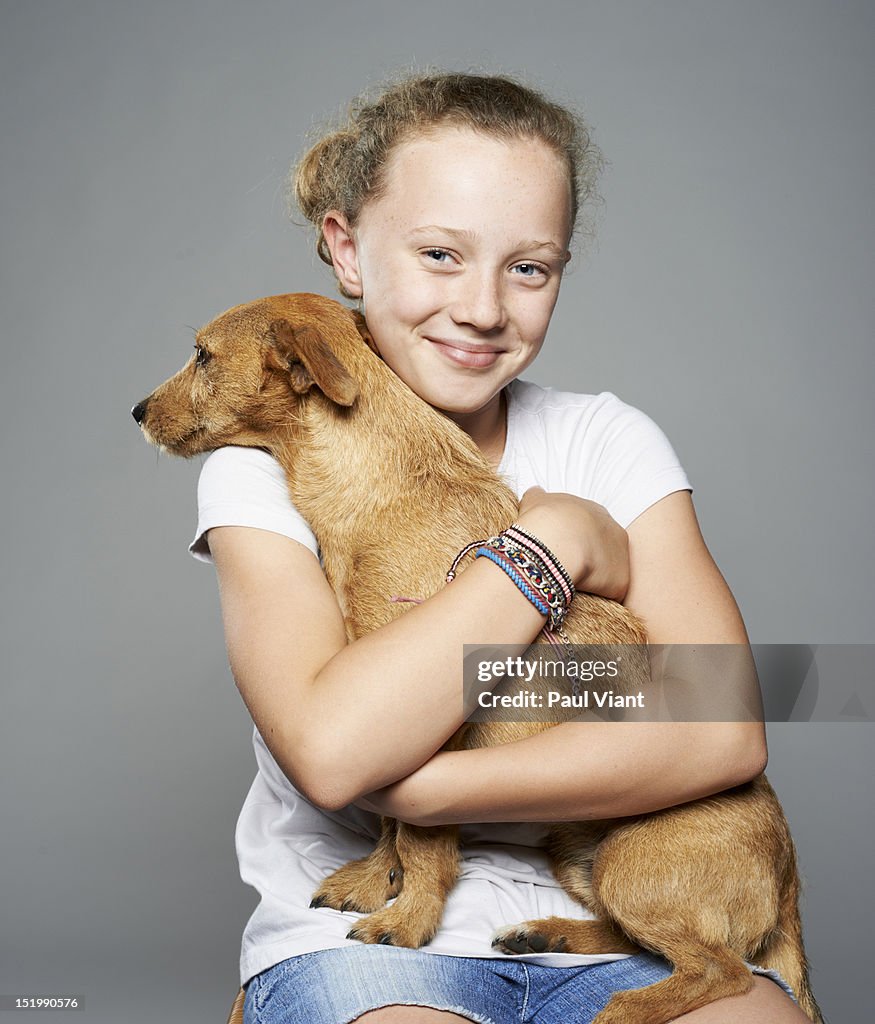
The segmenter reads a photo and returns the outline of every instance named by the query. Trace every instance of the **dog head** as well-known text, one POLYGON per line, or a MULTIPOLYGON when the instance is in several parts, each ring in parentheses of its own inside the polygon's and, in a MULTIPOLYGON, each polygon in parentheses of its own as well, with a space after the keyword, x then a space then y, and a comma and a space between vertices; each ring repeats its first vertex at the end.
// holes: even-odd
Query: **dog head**
POLYGON ((352 345, 374 347, 362 318, 334 300, 311 294, 292 294, 270 297, 231 308, 197 332, 194 353, 182 369, 130 410, 149 442, 171 454, 189 457, 226 445, 269 447, 278 430, 294 422, 302 407, 316 392, 339 407, 353 406, 358 394, 358 385, 337 354, 352 345))

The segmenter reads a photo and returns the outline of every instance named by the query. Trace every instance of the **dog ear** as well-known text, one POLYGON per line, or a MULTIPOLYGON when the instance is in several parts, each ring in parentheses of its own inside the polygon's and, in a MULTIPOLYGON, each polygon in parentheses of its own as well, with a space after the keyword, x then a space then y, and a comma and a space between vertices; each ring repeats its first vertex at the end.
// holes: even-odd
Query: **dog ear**
POLYGON ((341 406, 351 406, 358 395, 358 385, 313 325, 306 325, 295 328, 286 321, 276 321, 270 325, 269 338, 273 343, 268 350, 268 357, 274 367, 289 373, 291 385, 295 392, 302 394, 316 386, 332 401, 341 406))

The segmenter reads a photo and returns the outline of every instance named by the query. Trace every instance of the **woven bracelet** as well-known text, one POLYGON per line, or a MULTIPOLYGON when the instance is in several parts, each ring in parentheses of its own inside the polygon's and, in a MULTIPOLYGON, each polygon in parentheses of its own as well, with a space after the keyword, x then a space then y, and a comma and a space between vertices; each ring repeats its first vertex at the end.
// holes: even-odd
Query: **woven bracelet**
POLYGON ((549 570, 542 560, 529 549, 508 536, 508 530, 488 541, 489 546, 506 555, 549 609, 549 627, 556 630, 563 624, 570 604, 564 587, 555 573, 549 570))
POLYGON ((491 547, 478 547, 475 553, 475 557, 485 557, 500 567, 515 584, 520 591, 540 613, 552 621, 551 610, 547 605, 535 592, 511 560, 501 552, 491 547))
POLYGON ((562 628, 574 595, 574 587, 570 577, 556 557, 540 540, 515 524, 494 537, 469 543, 456 556, 446 576, 447 584, 455 578, 459 565, 466 556, 476 551, 475 557, 485 555, 500 566, 541 613, 548 618, 547 629, 559 632, 562 628))

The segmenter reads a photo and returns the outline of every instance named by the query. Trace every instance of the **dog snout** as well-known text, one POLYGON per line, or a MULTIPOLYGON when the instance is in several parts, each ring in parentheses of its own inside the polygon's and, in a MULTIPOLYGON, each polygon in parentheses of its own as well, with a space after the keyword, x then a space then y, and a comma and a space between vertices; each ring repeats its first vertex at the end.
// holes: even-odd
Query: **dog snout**
POLYGON ((131 414, 139 426, 145 416, 149 399, 147 398, 134 405, 131 410, 131 414))

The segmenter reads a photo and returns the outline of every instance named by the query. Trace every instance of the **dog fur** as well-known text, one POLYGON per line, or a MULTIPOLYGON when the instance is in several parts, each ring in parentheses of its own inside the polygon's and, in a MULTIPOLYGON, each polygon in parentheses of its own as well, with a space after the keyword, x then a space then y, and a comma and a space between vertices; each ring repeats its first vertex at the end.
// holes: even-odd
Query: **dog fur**
MULTIPOLYGON (((196 351, 184 368, 132 410, 147 439, 164 451, 187 458, 228 444, 268 449, 284 468, 293 502, 314 530, 321 548, 326 575, 340 602, 351 641, 405 611, 390 595, 430 596, 443 586, 447 567, 466 542, 499 532, 515 520, 519 505, 468 436, 411 392, 377 356, 362 319, 338 303, 314 294, 272 296, 228 310, 197 333, 196 351)), ((745 960, 778 970, 812 1021, 822 1020, 809 985, 798 908, 799 882, 792 839, 776 796, 763 775, 751 782, 707 799, 632 818, 551 826, 549 848, 555 876, 571 896, 595 914, 596 920, 547 919, 511 925, 496 936, 492 945, 505 952, 634 953, 643 948, 665 956, 675 967, 671 977, 647 988, 617 993, 597 1018, 597 1024, 662 1024, 719 998, 748 992, 753 982, 745 960)), ((459 867, 458 828, 450 826, 426 829, 386 820, 374 854, 335 871, 315 892, 314 905, 366 913, 349 935, 362 941, 418 947, 434 936, 459 867)), ((628 644, 645 652, 644 624, 615 602, 578 593, 565 627, 574 644, 628 644)), ((447 746, 455 749, 502 744, 551 726, 548 722, 464 724, 447 746)), ((633 671, 634 688, 648 676, 645 655, 633 671)))

